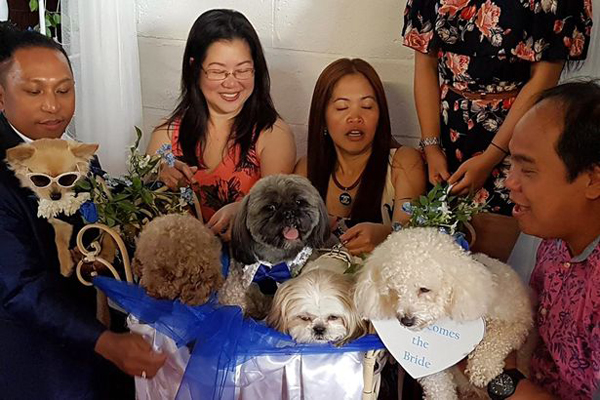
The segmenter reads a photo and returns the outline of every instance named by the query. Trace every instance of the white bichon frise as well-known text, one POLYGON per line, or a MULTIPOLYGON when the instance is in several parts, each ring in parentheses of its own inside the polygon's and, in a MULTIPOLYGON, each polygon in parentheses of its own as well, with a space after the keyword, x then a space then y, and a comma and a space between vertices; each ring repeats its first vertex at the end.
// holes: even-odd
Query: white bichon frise
MULTIPOLYGON (((392 233, 368 258, 358 277, 355 300, 359 312, 364 319, 398 319, 402 325, 414 330, 420 330, 430 326, 440 319, 448 317, 458 322, 474 320, 483 317, 487 323, 484 338, 469 355, 466 372, 471 384, 478 388, 483 388, 494 378, 503 372, 505 357, 523 344, 532 326, 532 311, 528 290, 510 266, 482 254, 470 254, 455 243, 452 237, 434 228, 411 228, 392 233)), ((457 399, 457 382, 461 381, 459 373, 447 370, 419 379, 424 391, 424 398, 434 400, 457 399)), ((466 390, 461 383, 460 391, 466 390)))

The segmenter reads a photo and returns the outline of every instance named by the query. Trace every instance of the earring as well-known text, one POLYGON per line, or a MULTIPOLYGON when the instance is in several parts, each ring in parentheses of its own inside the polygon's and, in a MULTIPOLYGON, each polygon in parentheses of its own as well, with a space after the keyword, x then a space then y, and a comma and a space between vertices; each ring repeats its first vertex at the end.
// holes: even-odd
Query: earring
POLYGON ((324 128, 323 133, 324 136, 327 136, 329 132, 328 132, 327 128, 324 128))

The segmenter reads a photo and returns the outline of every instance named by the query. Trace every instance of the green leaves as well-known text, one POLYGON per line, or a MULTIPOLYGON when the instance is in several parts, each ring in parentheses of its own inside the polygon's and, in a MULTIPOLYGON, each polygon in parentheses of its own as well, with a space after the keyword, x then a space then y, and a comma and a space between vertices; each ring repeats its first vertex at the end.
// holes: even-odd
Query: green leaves
MULTIPOLYGON (((60 12, 56 11, 50 11, 46 9, 44 17, 46 29, 45 27, 45 35, 51 37, 52 37, 52 32, 51 28, 54 28, 56 33, 61 22, 61 16, 60 12)), ((29 0, 29 7, 30 11, 34 12, 39 10, 39 0, 29 0)), ((38 32, 40 29, 39 24, 35 28, 38 32)))
POLYGON ((449 187, 445 187, 438 183, 426 196, 422 195, 416 200, 411 203, 406 203, 402 206, 402 210, 411 215, 408 226, 419 227, 437 227, 442 228, 451 234, 462 231, 464 223, 468 221, 476 214, 485 210, 487 203, 477 203, 473 201, 473 196, 463 197, 454 196, 449 194, 449 187))
POLYGON ((152 156, 141 153, 138 148, 143 134, 140 129, 136 127, 136 141, 129 149, 128 166, 128 173, 120 177, 115 178, 106 174, 102 177, 92 176, 78 183, 77 188, 78 192, 88 192, 97 209, 99 222, 118 229, 125 240, 132 244, 144 225, 155 217, 171 213, 187 213, 187 202, 182 200, 182 193, 169 191, 158 179, 158 173, 161 161, 161 156, 157 155, 152 156))

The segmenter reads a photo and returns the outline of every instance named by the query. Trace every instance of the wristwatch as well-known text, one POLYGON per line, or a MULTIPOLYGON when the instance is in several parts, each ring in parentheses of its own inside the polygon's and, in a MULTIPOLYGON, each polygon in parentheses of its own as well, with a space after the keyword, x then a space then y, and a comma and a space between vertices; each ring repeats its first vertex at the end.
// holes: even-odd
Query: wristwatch
POLYGON ((513 395, 520 380, 525 379, 525 377, 518 369, 510 369, 503 372, 494 378, 488 383, 487 388, 488 394, 492 400, 503 400, 513 395))
POLYGON ((440 145, 441 143, 439 137, 426 137, 428 138, 421 139, 419 142, 419 146, 421 149, 422 150, 427 146, 436 145, 440 145))

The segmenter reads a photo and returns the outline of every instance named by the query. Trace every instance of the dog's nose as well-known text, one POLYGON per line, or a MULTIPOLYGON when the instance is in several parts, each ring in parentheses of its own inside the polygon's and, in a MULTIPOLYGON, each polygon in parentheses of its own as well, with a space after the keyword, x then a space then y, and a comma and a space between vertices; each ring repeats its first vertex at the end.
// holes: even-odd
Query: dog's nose
POLYGON ((293 210, 285 210, 283 213, 286 220, 290 220, 294 218, 295 218, 296 214, 297 213, 293 210))
POLYGON ((405 316, 400 319, 400 323, 405 326, 408 327, 410 327, 414 325, 415 323, 415 318, 413 317, 409 317, 405 316))
POLYGON ((60 192, 52 192, 50 195, 51 200, 56 201, 61 199, 61 197, 62 197, 60 192))
POLYGON ((326 329, 325 327, 321 326, 317 326, 313 327, 313 330, 316 335, 323 335, 326 329))

